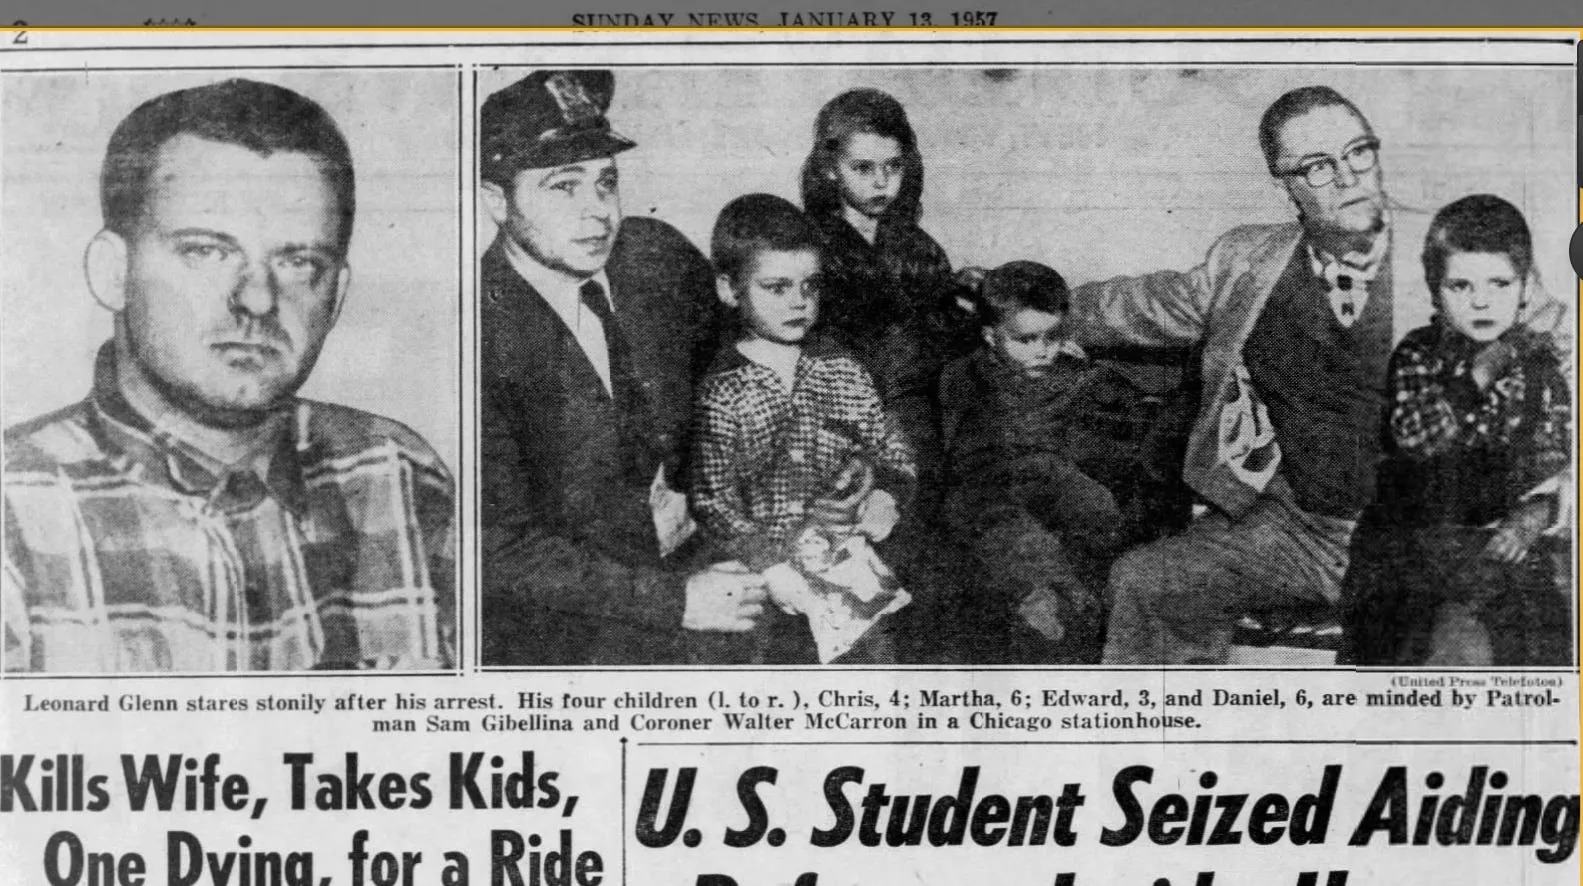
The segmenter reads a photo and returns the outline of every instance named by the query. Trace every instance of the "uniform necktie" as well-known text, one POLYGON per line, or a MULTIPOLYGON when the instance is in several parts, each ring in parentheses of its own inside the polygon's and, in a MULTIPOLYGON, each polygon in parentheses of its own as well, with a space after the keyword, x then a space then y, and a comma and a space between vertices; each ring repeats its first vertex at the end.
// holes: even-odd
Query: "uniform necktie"
POLYGON ((629 346, 611 307, 603 286, 598 281, 588 280, 579 287, 579 294, 582 304, 599 318, 606 341, 613 398, 618 407, 631 461, 629 467, 635 481, 643 480, 654 471, 647 452, 650 420, 647 402, 632 365, 629 346))
POLYGON ((630 372, 630 358, 626 342, 602 285, 594 280, 587 280, 579 287, 579 295, 582 305, 600 320, 607 348, 612 392, 614 398, 619 401, 634 392, 627 388, 631 381, 630 372))

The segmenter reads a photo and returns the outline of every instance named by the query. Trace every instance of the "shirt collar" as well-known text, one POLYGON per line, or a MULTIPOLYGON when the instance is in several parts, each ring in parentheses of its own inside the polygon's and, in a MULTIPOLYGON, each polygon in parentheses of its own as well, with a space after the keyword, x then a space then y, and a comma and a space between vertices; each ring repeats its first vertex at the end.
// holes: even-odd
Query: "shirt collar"
MULTIPOLYGON (((803 359, 817 360, 846 355, 850 353, 828 334, 814 330, 802 341, 799 362, 803 359)), ((718 348, 707 374, 718 374, 746 367, 759 366, 733 345, 718 348)))
POLYGON ((1340 256, 1334 256, 1316 247, 1311 238, 1305 236, 1305 248, 1315 275, 1326 280, 1326 268, 1334 268, 1333 273, 1346 273, 1363 281, 1372 281, 1382 266, 1382 262, 1390 247, 1392 236, 1392 221, 1388 209, 1383 219, 1383 227, 1375 237, 1366 253, 1350 252, 1340 256))
POLYGON ((528 256, 508 237, 503 237, 501 251, 509 265, 534 289, 544 298, 557 308, 575 308, 581 305, 580 287, 590 280, 601 284, 607 300, 612 299, 612 292, 606 271, 602 268, 592 276, 585 278, 577 278, 547 267, 528 256))
POLYGON ((122 459, 146 482, 160 482, 186 494, 204 496, 222 511, 245 509, 256 502, 260 493, 270 495, 299 517, 305 513, 308 504, 302 463, 311 457, 310 404, 300 399, 292 402, 292 420, 282 423, 260 490, 255 471, 227 471, 224 466, 137 411, 122 393, 118 380, 113 343, 108 342, 100 348, 95 363, 93 388, 90 398, 89 418, 98 438, 112 457, 122 459))

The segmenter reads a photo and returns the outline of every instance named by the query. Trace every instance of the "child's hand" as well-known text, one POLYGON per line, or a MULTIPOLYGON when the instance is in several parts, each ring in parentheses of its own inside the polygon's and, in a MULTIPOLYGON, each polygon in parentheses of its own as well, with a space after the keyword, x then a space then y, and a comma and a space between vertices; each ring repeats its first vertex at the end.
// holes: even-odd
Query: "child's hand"
POLYGON ((1487 389, 1493 381, 1504 376, 1517 351, 1510 344, 1497 340, 1484 348, 1474 357, 1471 369, 1471 375, 1477 387, 1481 390, 1487 389))
POLYGON ((1485 558, 1508 564, 1518 563, 1525 557, 1533 544, 1543 533, 1550 519, 1550 503, 1548 499, 1539 498, 1522 502, 1510 516, 1501 522, 1496 532, 1482 553, 1485 558))
POLYGON ((881 489, 875 489, 860 506, 857 530, 875 542, 881 542, 888 538, 901 518, 900 510, 894 496, 881 489))
POLYGON ((770 600, 787 614, 799 614, 809 612, 814 601, 814 593, 807 579, 787 563, 780 563, 766 569, 761 573, 769 593, 770 600))
POLYGON ((1061 608, 1056 594, 1049 587, 1041 587, 1025 597, 1019 606, 1018 613, 1028 625, 1052 643, 1060 642, 1067 633, 1061 619, 1061 608))

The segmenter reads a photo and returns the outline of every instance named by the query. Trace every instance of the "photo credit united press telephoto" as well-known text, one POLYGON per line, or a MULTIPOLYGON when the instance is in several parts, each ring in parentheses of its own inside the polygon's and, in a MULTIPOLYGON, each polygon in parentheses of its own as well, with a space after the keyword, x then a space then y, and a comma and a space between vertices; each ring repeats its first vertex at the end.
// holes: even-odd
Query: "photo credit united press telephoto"
POLYGON ((0 882, 25 886, 944 886, 1328 886, 1569 884, 1579 881, 1579 716, 1575 577, 1576 283, 1565 249, 1578 221, 1576 32, 1162 33, 1140 32, 234 32, 186 31, 0 34, 0 487, 0 882))

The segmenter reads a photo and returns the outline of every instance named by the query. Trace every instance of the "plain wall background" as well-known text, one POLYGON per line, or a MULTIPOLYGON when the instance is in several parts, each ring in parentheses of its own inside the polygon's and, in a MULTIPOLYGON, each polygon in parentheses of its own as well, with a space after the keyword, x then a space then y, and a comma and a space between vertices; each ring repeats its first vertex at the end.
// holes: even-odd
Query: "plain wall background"
POLYGON ((0 365, 3 369, 0 423, 9 425, 81 399, 90 387, 93 355, 111 335, 111 315, 94 303, 82 276, 82 251, 100 227, 98 173, 112 129, 138 104, 163 92, 238 76, 284 85, 320 103, 334 117, 350 144, 357 180, 358 207, 349 256, 353 277, 347 303, 302 394, 396 418, 424 435, 454 471, 459 451, 459 207, 458 73, 445 70, 348 69, 16 74, 4 75, 0 124, 0 271, 4 310, 0 322, 0 365))
MULTIPOLYGON (((1520 206, 1534 230, 1539 267, 1550 289, 1571 305, 1575 282, 1567 261, 1567 241, 1577 224, 1574 142, 1575 77, 1570 69, 1512 68, 1062 66, 1014 70, 815 67, 793 68, 618 68, 610 120, 639 146, 619 156, 625 213, 656 216, 675 225, 706 252, 714 215, 730 198, 758 190, 800 201, 798 173, 811 145, 813 119, 822 104, 843 90, 866 85, 888 91, 905 105, 920 142, 926 170, 923 227, 943 245, 954 264, 991 266, 1024 257, 1049 263, 1075 284, 1097 278, 1196 265, 1215 238, 1237 224, 1292 219, 1289 200, 1266 172, 1256 135, 1262 111, 1286 89, 1327 83, 1358 104, 1381 139, 1386 188, 1398 202, 1430 212, 1467 193, 1494 192, 1520 206)), ((478 102, 532 68, 480 71, 478 102)), ((481 214, 478 247, 488 246, 494 226, 481 214)))

